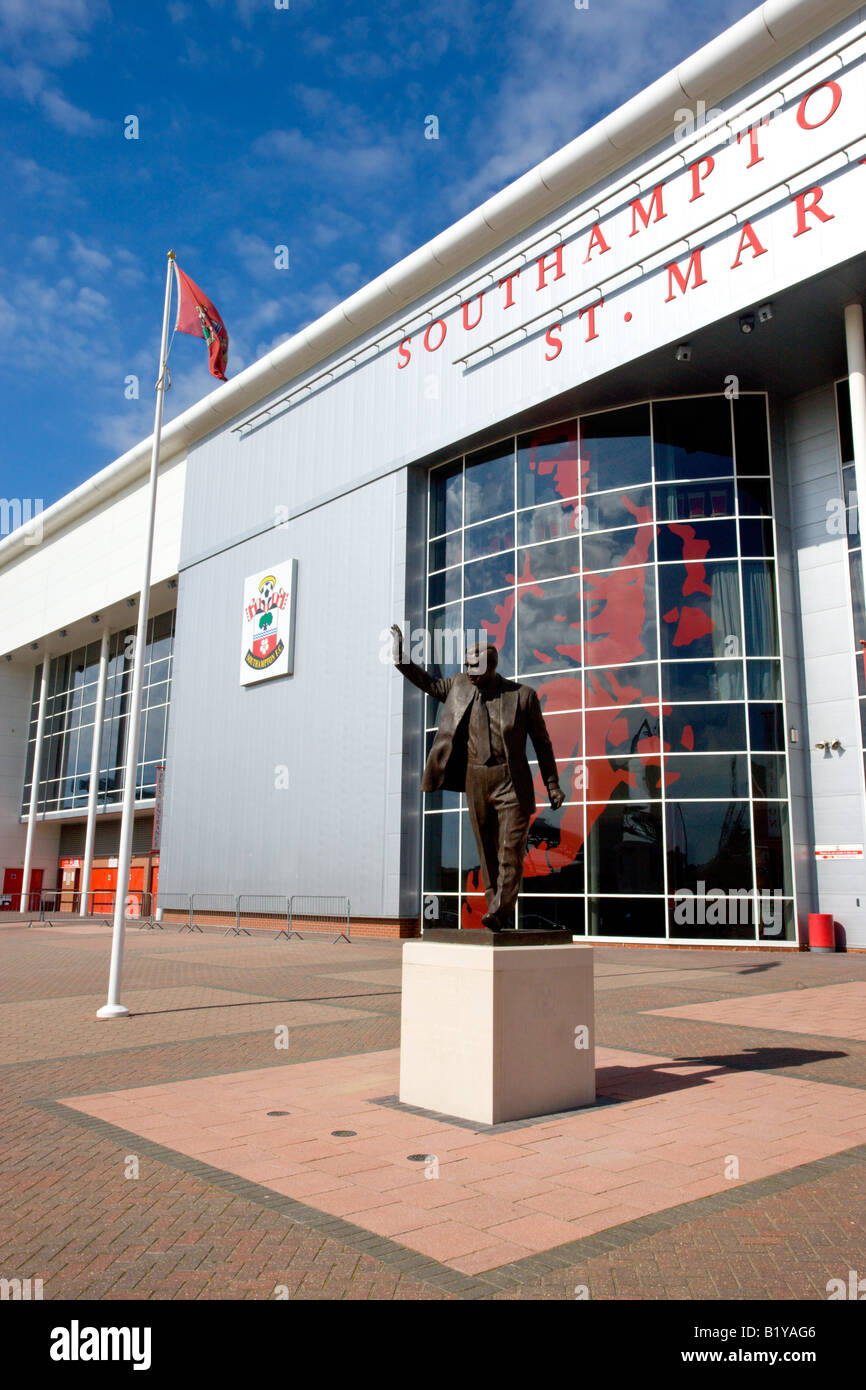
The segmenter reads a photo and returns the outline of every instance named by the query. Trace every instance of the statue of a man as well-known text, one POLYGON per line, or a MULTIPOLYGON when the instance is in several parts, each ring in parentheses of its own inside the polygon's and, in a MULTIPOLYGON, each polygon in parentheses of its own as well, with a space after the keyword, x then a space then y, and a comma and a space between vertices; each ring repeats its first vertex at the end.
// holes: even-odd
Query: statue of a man
POLYGON ((526 755, 527 736, 532 740, 552 809, 558 809, 565 801, 550 740, 536 692, 532 688, 503 678, 497 671, 498 651, 491 643, 467 648, 464 672, 448 678, 435 678, 415 663, 403 660, 403 634, 397 625, 392 627, 394 665, 408 680, 444 706, 422 779, 422 791, 446 789, 465 793, 471 825, 478 849, 488 909, 481 922, 494 932, 513 925, 530 822, 536 807, 533 779, 526 755))

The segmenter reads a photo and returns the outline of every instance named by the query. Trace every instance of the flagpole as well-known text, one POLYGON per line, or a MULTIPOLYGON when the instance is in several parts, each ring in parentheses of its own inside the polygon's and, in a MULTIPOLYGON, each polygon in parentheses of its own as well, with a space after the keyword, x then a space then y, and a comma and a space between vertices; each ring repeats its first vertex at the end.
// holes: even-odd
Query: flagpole
POLYGON ((168 251, 165 295, 150 468, 148 515, 143 573, 140 595, 127 733, 120 841, 118 853, 112 944, 107 1003, 96 1012, 99 1018, 126 1017, 130 1012, 119 1000, 123 957, 126 907, 131 861, 142 698, 146 653, 152 559, 160 447, 166 374, 172 278, 175 259, 175 251, 168 251))

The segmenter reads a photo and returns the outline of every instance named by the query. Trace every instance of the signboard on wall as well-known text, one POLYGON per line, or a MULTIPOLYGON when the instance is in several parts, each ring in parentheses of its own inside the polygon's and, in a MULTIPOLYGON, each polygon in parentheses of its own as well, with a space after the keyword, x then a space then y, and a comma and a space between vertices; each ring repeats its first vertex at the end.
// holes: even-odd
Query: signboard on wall
POLYGON ((297 560, 288 560, 247 577, 244 583, 240 675, 240 685, 247 685, 274 677, 293 674, 293 656, 297 560))
POLYGON ((864 856, 864 848, 862 844, 847 844, 845 845, 816 845, 814 851, 816 860, 862 860, 864 856))

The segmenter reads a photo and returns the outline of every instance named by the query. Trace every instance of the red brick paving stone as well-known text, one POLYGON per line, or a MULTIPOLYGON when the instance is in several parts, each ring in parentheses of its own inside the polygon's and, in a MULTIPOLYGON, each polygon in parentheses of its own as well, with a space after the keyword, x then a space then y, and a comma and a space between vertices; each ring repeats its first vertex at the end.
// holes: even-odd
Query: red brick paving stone
MULTIPOLYGON (((323 1288, 304 1290, 302 1281, 288 1278, 292 1260, 316 1265, 324 1248, 334 1249, 333 1261, 347 1253, 341 1245, 317 1235, 312 1239, 279 1216, 151 1159, 143 1160, 141 1182, 122 1184, 117 1177, 123 1160, 119 1145, 76 1127, 61 1118, 23 1107, 18 1097, 86 1095, 107 1085, 124 1093, 132 1073, 171 1102, 176 1096, 175 1080, 199 1077, 197 1099, 208 1095, 210 1071, 235 1072, 223 1080, 243 1093, 252 1077, 262 1081, 261 1093, 247 1098, 242 1138, 255 1135, 255 1148, 262 1148, 262 1140, 249 1125, 260 1124, 261 1104, 282 1109, 282 1097, 277 1091, 285 1059, 273 1055, 273 1034, 234 1032, 224 1039, 207 1030, 223 1009, 203 1012, 195 1021, 202 1036, 164 1044, 149 1042, 116 1056, 99 1041, 100 1055, 28 1062, 13 1073, 14 1091, 5 1103, 0 1134, 0 1158, 13 1187, 8 1202, 4 1251, 49 1250, 60 1241, 64 1247, 48 1271, 55 1284, 67 1268, 78 1283, 62 1292, 80 1296, 84 1290, 119 1296, 89 1265, 105 1251, 106 1210, 130 1228, 124 1245, 124 1228, 116 1226, 108 1248, 127 1251, 107 1272, 138 1296, 189 1297, 209 1277, 209 1296, 270 1297, 277 1281, 291 1285, 299 1298, 333 1296, 330 1275, 323 1288), (161 1253, 149 1245, 160 1229, 173 1247, 161 1253), (200 1257, 199 1244, 210 1252, 195 1271, 184 1267, 200 1257), (252 1243, 242 1240, 251 1224, 258 1234, 252 1243), (177 1236, 197 1230, 197 1240, 180 1242, 177 1236), (23 1143, 31 1147, 25 1170, 23 1143), (269 1258, 280 1268, 265 1269, 269 1258)), ((856 956, 822 963, 792 954, 782 958, 773 977, 774 991, 763 988, 764 976, 736 979, 736 965, 755 962, 744 953, 620 952, 599 947, 598 959, 611 962, 609 973, 643 960, 647 976, 664 964, 666 999, 659 988, 611 990, 599 997, 599 1026, 602 1043, 621 1047, 620 1082, 632 1073, 640 1078, 637 1093, 651 1083, 655 1088, 635 1105, 612 1106, 585 1116, 586 1121, 601 1127, 585 1131, 585 1141, 598 1141, 595 1148, 632 1149, 654 1163, 683 1157, 665 1153, 665 1140, 686 1142, 689 1125, 701 1135, 687 1168, 698 1172, 728 1152, 738 1152, 742 1170, 771 1161, 783 1167, 811 1152, 804 1115, 817 1132, 831 1128, 840 1148, 859 1142, 861 1114, 851 1114, 859 1096, 855 1090, 822 1085, 821 1117, 812 1112, 815 1081, 862 1081, 863 1046, 852 1042, 841 1056, 786 1069, 788 1075, 726 1071, 718 1065, 683 1067, 664 1062, 665 1055, 734 1056, 750 1047, 779 1049, 779 1036, 712 1023, 639 1014, 634 1008, 678 1005, 694 999, 694 992, 671 984, 672 962, 683 961, 690 971, 696 962, 726 963, 720 994, 728 987, 755 1000, 799 980, 834 979, 830 971, 864 969, 856 956), (789 1083, 783 1108, 788 1124, 777 1125, 769 1159, 761 1145, 761 1123, 765 1101, 777 1093, 780 1080, 789 1083), (633 1114, 666 1107, 678 1090, 680 1121, 669 1128, 642 1122, 635 1126, 633 1144, 623 1142, 633 1114), (735 1112, 743 1129, 734 1145, 728 1143, 735 1112), (684 1080, 698 1076, 701 1085, 683 1086, 684 1080), (758 1121, 750 1134, 746 1121, 758 1121), (630 1042, 640 1051, 628 1053, 630 1042)), ((837 1259, 841 1269, 853 1268, 852 1191, 862 1176, 856 1164, 839 1173, 825 1174, 787 1192, 749 1201, 745 1208, 715 1214, 711 1223, 694 1217, 673 1233, 662 1231, 595 1262, 596 1277, 592 1296, 619 1296, 676 1297, 709 1287, 723 1295, 765 1297, 775 1289, 783 1297, 825 1297, 826 1270, 820 1281, 812 1271, 827 1258, 837 1259), (782 1244, 752 1244, 745 1250, 739 1238, 745 1220, 753 1222, 756 1210, 772 1210, 782 1244), (721 1235, 723 1242, 710 1280, 694 1272, 694 1250, 700 1246, 703 1255, 721 1235), (832 1190, 837 1196, 818 1213, 812 1193, 832 1190), (618 1289, 605 1270, 620 1264, 627 1267, 618 1289), (659 1255, 638 1266, 635 1252, 649 1250, 659 1255), (664 1264, 671 1241, 678 1242, 672 1263, 664 1264), (773 1265, 761 1270, 757 1262, 770 1259, 773 1265)), ((67 1039, 75 1027, 76 1000, 103 989, 104 936, 98 954, 77 937, 75 953, 45 932, 42 946, 20 942, 32 978, 30 998, 45 990, 67 1039), (62 961, 51 955, 59 949, 65 952, 62 961)), ((394 1017, 378 1018, 371 1011, 366 1018, 345 1024, 293 1030, 293 1061, 319 1061, 319 1081, 330 1052, 355 1049, 358 1055, 343 1060, 363 1072, 373 1069, 382 1083, 374 1094, 384 1095, 397 1089, 386 1082, 397 1029, 394 1017)), ((172 943, 173 957, 162 964, 152 944, 142 937, 131 938, 127 966, 130 980, 136 970, 161 970, 168 983, 176 962, 202 960, 218 946, 212 940, 206 953, 197 944, 172 943)), ((374 1107, 383 1123, 379 1135, 394 1133, 408 1152, 433 1150, 430 1120, 374 1107), (412 1120, 410 1127, 389 1129, 388 1118, 412 1120)), ((328 1128, 355 1127, 363 1111, 357 1086, 347 1086, 321 1116, 328 1128)), ((449 1296, 415 1280, 384 1272, 371 1283, 372 1297, 449 1296)), ((245 943, 228 947, 222 959, 231 964, 231 985, 238 993, 251 990, 244 977, 245 943)), ((19 975, 0 971, 0 994, 7 998, 23 997, 19 975)), ((581 1169, 565 1170, 554 1186, 581 1195, 581 1169)), ((317 1081, 306 1088, 305 1100, 284 1108, 320 1106, 317 1081)), ((526 1149, 527 1131, 522 1129, 505 1134, 500 1142, 526 1149)), ((608 1199, 614 1203, 622 1194, 619 1180, 626 1175, 609 1173, 608 1199)), ((527 1162, 545 1162, 540 1151, 529 1151, 513 1161, 516 1174, 527 1162)), ((148 1105, 168 1122, 184 1124, 184 1104, 172 1115, 153 1104, 148 1105)), ((641 1210, 621 1203, 606 1209, 630 1220, 641 1210)), ((814 1040, 788 1035, 785 1045, 815 1050, 814 1040)), ((557 1120, 538 1127, 538 1134, 562 1135, 562 1123, 557 1120)), ((419 1176, 412 1176, 413 1195, 437 1186, 419 1176)), ((267 1143, 287 1155, 273 1130, 262 1129, 267 1143)), ((235 1148, 224 1142, 225 1130, 213 1137, 213 1150, 235 1148)), ((310 992, 327 992, 309 967, 310 992)), ((583 1220, 569 1221, 573 1239, 585 1233, 583 1220)), ((153 975, 138 980, 139 987, 152 989, 161 983, 153 975)), ((466 1148, 468 1139, 464 1130, 448 1148, 466 1148)), ((306 1125, 304 1142, 314 1142, 317 1126, 306 1125)), ((253 953, 262 961, 268 949, 256 940, 253 953)), ((744 1183, 719 1182, 716 1191, 727 1191, 744 1183)), ((351 1296, 343 1274, 336 1294, 351 1296)), ((134 1130, 128 1106, 121 1127, 134 1130)), ((558 1296, 572 1298, 572 1289, 562 1282, 558 1296)), ((483 1257, 483 1247, 473 1255, 451 1257, 453 1261, 483 1257)), ((213 967, 207 966, 207 988, 214 986, 213 967)), ((531 1176, 550 1179, 555 1176, 536 1168, 531 1176)), ((315 943, 319 962, 326 957, 327 949, 315 943)), ((447 1215, 451 1202, 430 1207, 447 1215)), ((404 1188, 393 1189, 394 1199, 404 1200, 404 1188)), ((302 976, 296 955, 290 969, 302 976)), ((8 932, 0 932, 3 948, 8 947, 8 932)), ((499 1262, 496 1253, 489 1254, 491 1269, 499 1262)), ((109 1046, 129 1048, 128 1038, 109 1046)), ((613 1067, 602 1066, 602 1075, 613 1076, 613 1067)), ((277 993, 277 981, 265 986, 277 993)), ((674 1199, 687 1200, 681 1190, 674 1199)))
POLYGON ((411 1247, 416 1248, 415 1233, 419 1228, 436 1225, 447 1221, 439 1209, 425 1209, 400 1201, 356 1212, 356 1223, 377 1234, 397 1239, 407 1235, 412 1237, 411 1247))
POLYGON ((573 1227, 569 1222, 540 1213, 536 1213, 487 1228, 488 1235, 502 1241, 513 1241, 524 1245, 534 1251, 544 1251, 574 1239, 573 1227))
POLYGON ((709 1003, 688 1005, 653 1011, 663 1015, 756 1028, 766 1028, 786 1032, 866 1041, 866 981, 856 981, 740 999, 719 1000, 709 1003))
MULTIPOLYGON (((410 1247, 431 1258, 451 1264, 454 1258, 485 1250, 492 1250, 503 1242, 493 1240, 483 1232, 460 1223, 445 1220, 424 1230, 412 1230, 410 1247)), ((400 1243, 408 1243, 405 1232, 400 1243)))

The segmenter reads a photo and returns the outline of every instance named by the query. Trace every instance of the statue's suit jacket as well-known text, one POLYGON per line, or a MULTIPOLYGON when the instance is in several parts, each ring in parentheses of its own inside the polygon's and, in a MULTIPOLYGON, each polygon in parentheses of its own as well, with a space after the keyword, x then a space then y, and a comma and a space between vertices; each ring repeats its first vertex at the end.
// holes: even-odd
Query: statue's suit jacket
MULTIPOLYGON (((466 787, 469 714, 476 688, 463 672, 449 678, 436 678, 414 663, 397 663, 397 669, 411 682, 444 706, 422 779, 422 790, 430 792, 442 789, 463 792, 466 787)), ((529 736, 537 756, 542 777, 548 789, 559 786, 557 767, 537 693, 530 687, 502 678, 501 689, 502 733, 510 776, 522 809, 529 816, 535 809, 533 778, 526 755, 526 741, 529 736)))

